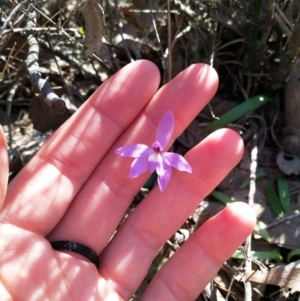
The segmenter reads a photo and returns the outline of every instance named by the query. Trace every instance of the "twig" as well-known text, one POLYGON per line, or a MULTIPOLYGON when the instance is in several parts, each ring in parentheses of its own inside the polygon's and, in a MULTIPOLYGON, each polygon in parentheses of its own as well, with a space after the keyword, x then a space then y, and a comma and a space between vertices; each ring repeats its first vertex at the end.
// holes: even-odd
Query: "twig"
POLYGON ((170 9, 171 11, 170 4, 170 0, 167 0, 167 17, 168 35, 168 80, 169 82, 172 78, 172 37, 171 22, 171 18, 170 9))
MULTIPOLYGON (((19 31, 18 29, 15 31, 14 28, 4 30, 1 34, 1 29, 0 31, 1 35, 0 36, 0 52, 4 49, 6 44, 10 39, 14 33, 19 31)), ((14 22, 13 26, 16 27, 23 23, 24 20, 27 16, 27 12, 23 9, 25 5, 26 5, 32 0, 25 0, 20 3, 24 6, 17 6, 20 8, 17 10, 22 12, 22 16, 21 16, 14 22)), ((39 6, 41 5, 41 0, 37 0, 32 3, 36 4, 35 3, 39 6)), ((40 13, 40 12, 34 5, 30 4, 30 7, 40 13)), ((48 20, 51 20, 52 24, 56 25, 52 20, 48 18, 48 20)), ((0 0, 0 4, 1 2, 1 0, 0 0)), ((34 29, 35 28, 31 29, 34 30, 34 29)), ((26 29, 23 30, 26 31, 26 29)))
MULTIPOLYGON (((69 35, 64 28, 60 28, 60 29, 61 33, 77 46, 83 49, 85 48, 80 42, 76 41, 76 39, 69 35)), ((45 14, 40 10, 33 6, 30 7, 42 16, 50 23, 55 26, 57 26, 58 25, 45 14)), ((112 74, 112 73, 109 67, 95 54, 93 54, 93 57, 98 60, 102 67, 110 74, 112 74)), ((56 27, 58 31, 59 28, 57 27, 56 27)))
POLYGON ((0 83, 3 80, 4 76, 5 73, 7 69, 10 62, 11 57, 16 45, 16 43, 14 43, 12 48, 7 59, 6 58, 6 62, 3 69, 3 70, 0 74, 0 83))
POLYGON ((12 134, 12 128, 10 115, 11 111, 12 102, 16 92, 20 84, 20 82, 16 82, 10 90, 6 100, 6 112, 8 119, 8 133, 9 135, 8 144, 10 151, 13 147, 12 146, 13 139, 12 134))
MULTIPOLYGON (((54 93, 49 83, 48 78, 43 79, 39 70, 38 58, 39 54, 39 45, 36 39, 32 33, 27 35, 28 45, 29 43, 28 55, 25 61, 26 67, 30 76, 30 79, 33 85, 39 92, 42 98, 49 107, 54 114, 59 115, 63 114, 65 112, 66 106, 64 101, 54 93)), ((36 23, 36 11, 35 11, 28 14, 27 25, 28 29, 34 27, 36 23)))
POLYGON ((274 19, 279 29, 280 27, 281 32, 286 35, 287 38, 289 38, 291 34, 292 30, 291 29, 285 22, 281 15, 276 10, 274 13, 274 19))
POLYGON ((275 6, 275 10, 278 15, 279 15, 282 20, 286 25, 287 28, 289 28, 289 33, 286 34, 290 34, 288 36, 288 38, 291 33, 292 28, 293 28, 292 24, 281 9, 277 3, 275 6))
POLYGON ((183 35, 191 31, 192 27, 193 26, 189 25, 187 26, 182 30, 177 33, 173 40, 173 48, 175 44, 181 37, 185 36, 183 35))
POLYGON ((149 0, 150 13, 154 30, 159 46, 161 52, 162 58, 162 67, 164 71, 164 73, 167 68, 167 57, 164 52, 162 46, 159 34, 157 28, 155 20, 153 14, 152 0, 149 0))
MULTIPOLYGON (((255 205, 254 204, 254 200, 256 188, 256 182, 257 162, 257 158, 258 150, 257 143, 258 137, 256 134, 253 139, 253 147, 251 153, 250 175, 250 185, 248 197, 248 204, 251 206, 255 205)), ((246 239, 245 246, 246 259, 245 264, 245 271, 251 271, 252 269, 251 248, 251 235, 246 239)), ((250 282, 246 280, 245 285, 245 301, 251 301, 252 299, 252 286, 250 282)))
MULTIPOLYGON (((30 0, 26 0, 22 2, 23 6, 18 6, 19 7, 19 11, 22 11, 23 15, 18 18, 17 21, 14 22, 13 26, 17 26, 22 23, 25 18, 25 16, 24 12, 23 7, 25 4, 27 5, 29 1, 30 0)), ((0 43, 0 52, 1 52, 3 48, 4 48, 6 44, 12 36, 14 34, 13 32, 5 36, 1 36, 0 43)), ((8 22, 8 24, 11 24, 11 22, 8 22)), ((4 29, 6 28, 4 27, 3 27, 4 29)))
POLYGON ((175 5, 178 5, 180 7, 181 11, 185 12, 188 16, 192 17, 193 21, 195 16, 196 15, 194 11, 190 9, 188 5, 183 4, 180 0, 174 0, 175 5))
POLYGON ((11 12, 3 24, 0 30, 0 36, 5 29, 6 29, 8 25, 20 10, 23 9, 24 5, 24 3, 19 3, 11 12))
MULTIPOLYGON (((58 28, 56 27, 36 27, 34 28, 12 28, 4 30, 2 33, 3 36, 9 33, 29 32, 57 32, 58 30, 58 28)), ((75 33, 77 33, 76 29, 72 28, 68 28, 63 30, 68 31, 75 33)))
MULTIPOLYGON (((129 12, 138 13, 143 13, 147 14, 152 12, 152 13, 165 14, 167 13, 167 10, 161 9, 152 9, 151 11, 151 7, 150 9, 129 9, 129 12)), ((173 14, 179 15, 180 17, 181 13, 177 10, 176 10, 172 9, 174 10, 169 11, 173 14)))
POLYGON ((135 60, 132 57, 130 52, 125 42, 123 35, 123 25, 120 19, 119 15, 118 4, 118 0, 114 0, 115 6, 115 13, 118 24, 119 32, 120 30, 120 35, 122 40, 122 44, 130 62, 132 62, 135 60))
POLYGON ((210 64, 213 68, 214 67, 214 63, 216 54, 216 40, 218 24, 217 19, 217 10, 216 3, 212 3, 212 13, 215 15, 213 16, 214 22, 212 22, 212 48, 210 60, 210 64))
POLYGON ((269 229, 278 225, 284 223, 300 216, 300 212, 299 210, 295 210, 294 212, 290 214, 285 216, 279 220, 277 220, 271 223, 266 226, 266 229, 269 229))
POLYGON ((52 44, 49 38, 48 39, 48 35, 46 35, 46 39, 53 55, 53 57, 55 61, 57 68, 59 72, 59 74, 64 86, 68 92, 70 97, 72 98, 73 102, 74 104, 75 102, 74 98, 72 93, 69 86, 66 82, 64 77, 61 71, 61 69, 59 63, 58 63, 56 55, 54 54, 54 50, 52 46, 52 44))

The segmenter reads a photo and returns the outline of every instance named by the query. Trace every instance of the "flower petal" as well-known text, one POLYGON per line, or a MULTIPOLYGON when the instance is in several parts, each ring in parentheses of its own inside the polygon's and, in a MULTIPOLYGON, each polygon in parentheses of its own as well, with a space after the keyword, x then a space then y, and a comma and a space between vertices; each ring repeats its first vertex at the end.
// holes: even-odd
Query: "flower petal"
POLYGON ((150 172, 154 172, 159 166, 159 163, 154 161, 148 161, 150 170, 150 172))
POLYGON ((120 155, 125 157, 129 157, 138 158, 147 157, 153 152, 152 148, 148 147, 147 145, 141 144, 132 144, 134 145, 130 145, 119 148, 115 150, 116 153, 120 155))
POLYGON ((173 132, 174 126, 174 121, 173 112, 170 110, 166 112, 162 118, 158 126, 156 134, 156 139, 161 145, 164 149, 170 140, 173 132))
POLYGON ((148 159, 147 157, 145 158, 138 158, 134 160, 133 161, 131 165, 130 174, 129 173, 129 178, 133 178, 137 177, 145 172, 148 168, 148 159))
POLYGON ((159 187, 162 192, 165 191, 169 183, 171 176, 172 172, 172 168, 168 166, 167 165, 167 169, 163 170, 165 171, 162 175, 158 174, 158 183, 159 187))
MULTIPOLYGON (((161 154, 156 153, 152 153, 148 158, 148 159, 150 170, 152 173, 155 170, 160 169, 160 166, 163 170, 163 156, 162 158, 161 154)), ((159 172, 158 170, 157 172, 159 172)))
POLYGON ((176 153, 168 152, 164 152, 161 154, 163 158, 165 163, 181 171, 185 171, 191 173, 192 173, 192 168, 188 162, 186 161, 184 157, 176 153))

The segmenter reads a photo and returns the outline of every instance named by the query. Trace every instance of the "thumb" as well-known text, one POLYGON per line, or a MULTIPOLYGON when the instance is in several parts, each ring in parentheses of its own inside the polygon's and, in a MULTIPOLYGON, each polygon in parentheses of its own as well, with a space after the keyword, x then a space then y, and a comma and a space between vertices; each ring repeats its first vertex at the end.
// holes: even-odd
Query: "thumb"
POLYGON ((2 208, 4 200, 6 194, 8 178, 9 166, 7 149, 5 137, 1 125, 0 127, 0 209, 2 208))

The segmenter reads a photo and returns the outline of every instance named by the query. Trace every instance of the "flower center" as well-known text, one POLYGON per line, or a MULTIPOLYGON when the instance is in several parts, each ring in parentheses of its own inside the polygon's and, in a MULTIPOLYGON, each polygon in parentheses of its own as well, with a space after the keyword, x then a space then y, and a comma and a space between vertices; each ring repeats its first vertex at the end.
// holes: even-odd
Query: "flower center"
POLYGON ((159 142, 157 141, 153 143, 152 148, 154 152, 155 155, 156 153, 156 155, 161 153, 162 152, 162 148, 159 142))

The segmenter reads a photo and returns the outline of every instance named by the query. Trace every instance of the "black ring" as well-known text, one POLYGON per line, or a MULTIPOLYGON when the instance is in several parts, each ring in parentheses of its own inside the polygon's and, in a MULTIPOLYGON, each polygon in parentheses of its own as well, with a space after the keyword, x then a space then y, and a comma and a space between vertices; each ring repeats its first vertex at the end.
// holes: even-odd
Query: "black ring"
POLYGON ((99 266, 99 259, 97 254, 91 249, 83 244, 72 241, 66 241, 60 241, 50 242, 51 245, 54 250, 66 250, 80 254, 87 258, 98 268, 99 266))

